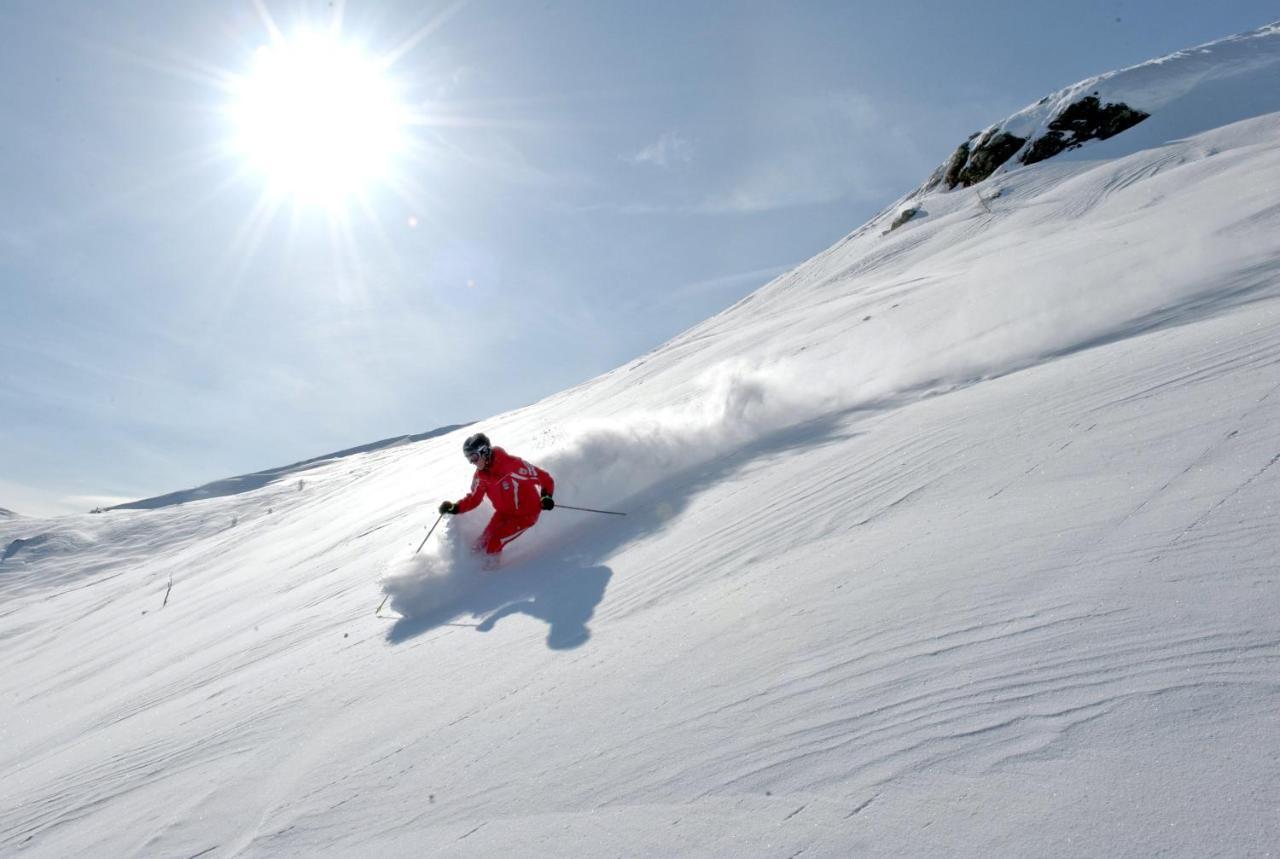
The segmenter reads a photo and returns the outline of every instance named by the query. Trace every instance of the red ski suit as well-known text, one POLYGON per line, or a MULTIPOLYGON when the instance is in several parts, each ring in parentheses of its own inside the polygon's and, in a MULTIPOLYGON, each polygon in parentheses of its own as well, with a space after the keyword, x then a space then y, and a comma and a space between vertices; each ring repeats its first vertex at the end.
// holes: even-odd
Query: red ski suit
POLYGON ((498 554, 512 540, 536 523, 542 511, 541 496, 554 494, 554 480, 548 472, 509 454, 499 447, 494 447, 487 468, 475 470, 471 492, 457 503, 457 513, 464 513, 476 508, 486 495, 496 511, 476 544, 476 548, 488 554, 498 554))

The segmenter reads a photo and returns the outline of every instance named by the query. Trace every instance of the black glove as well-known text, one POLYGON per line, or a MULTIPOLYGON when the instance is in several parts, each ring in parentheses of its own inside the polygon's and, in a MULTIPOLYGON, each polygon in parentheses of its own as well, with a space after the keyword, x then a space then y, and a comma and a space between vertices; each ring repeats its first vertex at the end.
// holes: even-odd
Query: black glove
POLYGON ((448 514, 456 514, 458 511, 458 506, 456 503, 449 501, 443 501, 438 508, 441 515, 448 514))
POLYGON ((543 511, 551 510, 555 507, 555 503, 551 495, 546 494, 541 496, 541 507, 543 511))

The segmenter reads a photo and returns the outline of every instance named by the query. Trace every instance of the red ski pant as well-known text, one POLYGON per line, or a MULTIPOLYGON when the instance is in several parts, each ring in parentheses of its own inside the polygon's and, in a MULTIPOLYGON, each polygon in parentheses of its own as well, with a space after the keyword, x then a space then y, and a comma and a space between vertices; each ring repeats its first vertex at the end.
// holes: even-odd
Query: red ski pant
POLYGON ((500 554, 506 545, 535 524, 541 511, 540 510, 529 516, 520 516, 499 512, 495 513, 476 543, 475 549, 491 555, 500 554))

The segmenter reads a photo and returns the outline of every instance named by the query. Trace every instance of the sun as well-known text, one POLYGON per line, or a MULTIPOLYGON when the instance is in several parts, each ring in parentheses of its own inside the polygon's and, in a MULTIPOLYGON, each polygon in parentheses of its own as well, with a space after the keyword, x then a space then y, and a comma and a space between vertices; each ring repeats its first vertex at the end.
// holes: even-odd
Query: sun
POLYGON ((307 205, 333 206, 389 177, 404 148, 408 110, 401 104, 395 83, 386 73, 385 64, 329 34, 314 34, 279 40, 258 49, 249 72, 236 78, 230 110, 235 127, 234 148, 266 182, 271 192, 307 205))

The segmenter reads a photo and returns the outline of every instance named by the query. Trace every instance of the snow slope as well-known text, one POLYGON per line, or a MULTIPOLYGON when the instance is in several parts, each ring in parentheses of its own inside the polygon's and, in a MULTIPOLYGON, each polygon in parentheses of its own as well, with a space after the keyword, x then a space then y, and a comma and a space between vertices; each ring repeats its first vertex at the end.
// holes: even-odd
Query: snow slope
POLYGON ((503 571, 483 578, 453 549, 484 524, 480 513, 449 520, 415 558, 439 499, 462 495, 470 475, 458 449, 468 430, 337 458, 249 490, 170 506, 46 520, 0 519, 0 733, 0 854, 42 856, 544 855, 548 856, 1269 855, 1280 841, 1280 534, 1275 527, 1280 476, 1280 103, 1192 136, 1106 156, 1101 145, 991 178, 985 204, 970 190, 921 196, 919 217, 885 235, 893 210, 742 302, 627 366, 535 405, 479 424, 498 442, 553 471, 562 503, 628 510, 625 519, 557 510, 513 546, 503 571), (384 621, 373 610, 388 593, 403 617, 384 621))

